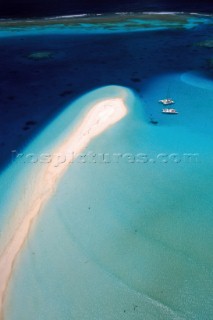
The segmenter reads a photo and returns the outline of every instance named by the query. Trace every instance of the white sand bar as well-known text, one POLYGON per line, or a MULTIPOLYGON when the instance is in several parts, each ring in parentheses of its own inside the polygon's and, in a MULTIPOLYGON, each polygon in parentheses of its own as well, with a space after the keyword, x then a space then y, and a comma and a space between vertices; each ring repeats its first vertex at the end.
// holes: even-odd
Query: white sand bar
MULTIPOLYGON (((3 307, 7 289, 14 267, 18 255, 22 249, 24 244, 27 239, 32 225, 45 203, 49 200, 55 189, 60 178, 70 164, 72 159, 65 158, 67 160, 55 167, 51 162, 46 164, 42 170, 42 180, 37 181, 36 186, 31 195, 27 207, 23 208, 24 213, 23 216, 24 217, 20 224, 18 225, 7 246, 0 257, 0 320, 3 320, 3 307)), ((105 100, 93 106, 73 133, 54 150, 54 153, 70 155, 70 157, 77 155, 84 150, 92 139, 96 136, 100 134, 109 127, 123 118, 128 112, 123 100, 119 98, 105 100)))

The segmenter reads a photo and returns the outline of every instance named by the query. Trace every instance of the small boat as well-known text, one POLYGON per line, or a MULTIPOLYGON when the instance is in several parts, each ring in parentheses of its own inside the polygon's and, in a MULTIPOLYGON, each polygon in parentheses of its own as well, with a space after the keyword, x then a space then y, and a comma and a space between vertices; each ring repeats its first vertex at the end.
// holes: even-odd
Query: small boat
POLYGON ((170 93, 171 89, 170 91, 170 86, 169 84, 167 91, 166 98, 158 101, 160 102, 158 103, 162 103, 164 105, 171 105, 175 103, 175 101, 171 98, 170 97, 171 95, 170 93))
POLYGON ((171 98, 167 98, 165 99, 159 100, 159 103, 162 103, 164 105, 170 105, 175 103, 174 100, 171 99, 171 98))
POLYGON ((175 110, 177 109, 169 108, 164 108, 163 110, 162 108, 162 113, 165 114, 173 114, 177 115, 179 113, 175 110))

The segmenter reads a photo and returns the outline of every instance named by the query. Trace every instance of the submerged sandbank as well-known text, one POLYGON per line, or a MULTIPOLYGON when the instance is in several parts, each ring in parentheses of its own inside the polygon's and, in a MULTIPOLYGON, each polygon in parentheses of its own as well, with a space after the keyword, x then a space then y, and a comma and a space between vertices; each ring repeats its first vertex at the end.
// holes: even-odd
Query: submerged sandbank
POLYGON ((0 258, 0 319, 3 319, 3 304, 9 280, 10 280, 16 259, 24 244, 30 231, 32 225, 42 208, 52 195, 59 179, 70 164, 72 159, 68 157, 77 156, 89 143, 94 137, 100 134, 110 126, 122 119, 127 113, 127 109, 124 102, 121 98, 104 100, 95 104, 85 116, 81 123, 77 126, 76 130, 53 151, 58 153, 66 155, 66 160, 57 167, 51 163, 47 163, 42 172, 42 181, 38 179, 36 186, 28 200, 28 207, 22 209, 26 210, 22 221, 16 229, 12 236, 10 241, 7 245, 0 258))

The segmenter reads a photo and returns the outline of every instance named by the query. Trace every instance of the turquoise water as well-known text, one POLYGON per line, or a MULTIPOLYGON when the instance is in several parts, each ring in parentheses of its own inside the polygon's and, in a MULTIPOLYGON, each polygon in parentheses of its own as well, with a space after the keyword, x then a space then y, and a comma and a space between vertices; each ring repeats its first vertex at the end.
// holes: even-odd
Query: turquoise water
MULTIPOLYGON (((212 170, 212 121, 213 111, 209 104, 213 91, 202 82, 202 75, 194 86, 193 74, 189 75, 191 80, 186 82, 182 74, 168 74, 154 79, 152 87, 143 88, 143 99, 124 88, 114 87, 103 88, 88 95, 58 117, 34 143, 42 146, 47 136, 53 132, 60 132, 60 126, 67 127, 67 113, 72 112, 85 101, 92 103, 102 98, 121 94, 125 96, 130 111, 126 118, 95 139, 85 152, 104 153, 116 153, 136 155, 143 153, 148 155, 148 163, 136 162, 126 156, 118 161, 90 163, 74 163, 62 178, 55 193, 36 222, 23 252, 20 256, 10 285, 6 306, 6 319, 151 319, 212 319, 212 287, 213 283, 212 230, 213 223, 211 191, 213 187, 212 170), (172 95, 176 101, 176 107, 181 114, 175 117, 160 115, 161 106, 156 102, 166 90, 169 81, 172 81, 172 95), (178 153, 182 161, 176 163, 172 156, 166 164, 156 157, 161 153, 168 154, 178 153), (187 162, 182 155, 186 153, 195 153, 199 155, 195 162, 187 162), (147 121, 150 113, 160 122, 156 127, 147 121)), ((69 131, 64 130, 63 136, 69 131)))
MULTIPOLYGON (((42 152, 51 153, 71 133, 91 106, 105 98, 123 97, 130 111, 126 117, 92 141, 85 151, 87 155, 96 153, 95 162, 89 157, 85 164, 79 158, 68 169, 60 181, 55 192, 36 221, 23 251, 18 258, 6 299, 5 320, 47 320, 60 319, 89 320, 134 319, 157 320, 178 319, 197 320, 212 319, 213 311, 213 273, 212 236, 213 218, 212 214, 213 202, 211 194, 213 189, 213 148, 212 133, 213 111, 212 107, 213 81, 202 72, 181 66, 178 73, 167 55, 169 69, 157 73, 153 61, 149 66, 142 60, 136 59, 136 67, 141 68, 142 82, 138 81, 134 91, 127 86, 105 86, 89 91, 70 103, 21 151, 25 154, 32 153, 39 156, 42 152), (176 102, 175 106, 179 113, 176 117, 161 114, 162 107, 157 101, 167 96, 167 91, 176 102), (148 82, 142 72, 148 74, 153 73, 148 82), (150 118, 159 121, 157 125, 150 124, 150 118)), ((23 207, 27 207, 31 192, 42 177, 40 172, 45 164, 24 162, 20 159, 15 161, 2 172, 0 178, 0 230, 1 236, 0 251, 1 253, 16 225, 23 217, 23 207)), ((120 78, 135 77, 134 67, 119 68, 119 61, 114 61, 114 56, 134 60, 134 56, 113 55, 115 39, 106 55, 108 60, 113 60, 108 73, 115 73, 114 83, 118 82, 117 73, 120 78)), ((1 36, 22 35, 38 35, 41 31, 39 27, 32 30, 2 32, 1 36)), ((42 31, 54 34, 75 33, 75 29, 53 27, 42 31)), ((87 72, 86 77, 80 78, 79 86, 90 80, 91 75, 87 72)), ((96 57, 88 53, 88 62, 95 65, 96 57)), ((58 73, 63 65, 58 57, 58 73)), ((138 50, 138 37, 132 45, 138 50)), ((119 31, 125 31, 126 26, 118 25, 119 31)), ((160 45, 160 34, 153 33, 160 45)), ((54 47, 55 38, 50 38, 50 44, 54 47)), ((179 40, 176 50, 182 51, 179 40)), ((201 54, 199 50, 195 55, 195 61, 201 54)), ((153 52, 158 49, 153 40, 153 52)), ((95 51, 99 44, 99 38, 94 38, 97 42, 95 51)), ((195 42, 196 30, 191 42, 195 42)), ((74 77, 69 68, 69 77, 74 77)), ((195 21, 191 18, 191 28, 195 21)), ((205 33, 202 29, 197 34, 205 33)), ((28 50, 36 50, 29 46, 28 50)))

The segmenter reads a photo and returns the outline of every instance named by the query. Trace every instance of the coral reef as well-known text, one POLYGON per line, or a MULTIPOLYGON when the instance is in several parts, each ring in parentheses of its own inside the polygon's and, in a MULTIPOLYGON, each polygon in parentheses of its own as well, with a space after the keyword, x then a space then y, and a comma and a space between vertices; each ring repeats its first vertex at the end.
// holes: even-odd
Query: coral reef
POLYGON ((34 52, 28 55, 27 58, 30 59, 34 60, 36 61, 45 59, 49 59, 53 57, 53 52, 49 51, 41 51, 37 52, 34 52))
POLYGON ((200 42, 195 45, 208 48, 213 48, 213 40, 205 40, 207 41, 200 42))

